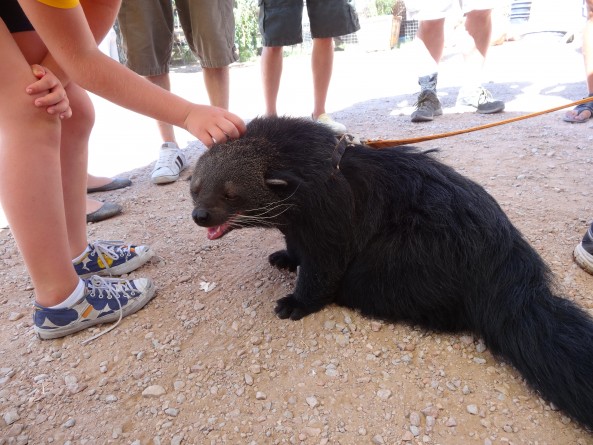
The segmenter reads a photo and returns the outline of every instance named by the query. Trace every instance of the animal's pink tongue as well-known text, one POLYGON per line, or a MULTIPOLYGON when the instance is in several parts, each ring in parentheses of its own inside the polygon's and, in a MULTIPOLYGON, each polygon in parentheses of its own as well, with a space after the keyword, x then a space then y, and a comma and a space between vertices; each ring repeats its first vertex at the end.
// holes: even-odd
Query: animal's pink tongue
POLYGON ((233 230, 229 227, 228 223, 221 224, 223 225, 208 228, 207 234, 207 238, 210 240, 214 240, 220 238, 230 231, 233 230))

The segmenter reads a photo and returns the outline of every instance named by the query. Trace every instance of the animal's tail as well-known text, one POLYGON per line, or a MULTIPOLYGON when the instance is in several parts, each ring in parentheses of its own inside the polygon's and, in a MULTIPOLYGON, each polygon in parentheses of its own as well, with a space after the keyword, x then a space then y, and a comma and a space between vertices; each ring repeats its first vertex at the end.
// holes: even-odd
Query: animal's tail
POLYGON ((492 305, 478 317, 484 316, 476 327, 493 353, 501 356, 513 364, 531 386, 550 402, 587 427, 593 429, 593 320, 586 312, 570 301, 554 295, 548 281, 549 272, 539 258, 529 261, 521 260, 519 256, 507 264, 508 270, 519 268, 534 269, 522 276, 534 278, 508 285, 505 302, 490 301, 492 305))

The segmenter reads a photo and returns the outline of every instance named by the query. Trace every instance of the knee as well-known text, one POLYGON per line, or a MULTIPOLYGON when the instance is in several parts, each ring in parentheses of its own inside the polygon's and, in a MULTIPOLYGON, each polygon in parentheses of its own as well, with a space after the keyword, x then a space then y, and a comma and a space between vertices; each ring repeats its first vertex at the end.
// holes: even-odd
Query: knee
POLYGON ((89 137, 95 122, 95 112, 94 107, 88 93, 76 85, 72 84, 66 88, 72 111, 72 117, 63 123, 68 126, 70 131, 80 137, 89 137))
POLYGON ((487 34, 491 32, 491 10, 475 10, 469 12, 466 17, 465 24, 465 28, 469 35, 474 38, 483 34, 487 34))

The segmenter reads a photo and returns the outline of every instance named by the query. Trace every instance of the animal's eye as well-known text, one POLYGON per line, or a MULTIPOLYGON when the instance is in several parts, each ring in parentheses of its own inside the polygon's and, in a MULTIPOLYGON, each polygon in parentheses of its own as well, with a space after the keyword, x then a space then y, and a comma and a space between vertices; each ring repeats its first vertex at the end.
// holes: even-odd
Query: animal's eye
POLYGON ((223 194, 225 200, 227 200, 231 201, 236 199, 237 197, 237 195, 236 195, 231 192, 225 192, 224 195, 223 194))

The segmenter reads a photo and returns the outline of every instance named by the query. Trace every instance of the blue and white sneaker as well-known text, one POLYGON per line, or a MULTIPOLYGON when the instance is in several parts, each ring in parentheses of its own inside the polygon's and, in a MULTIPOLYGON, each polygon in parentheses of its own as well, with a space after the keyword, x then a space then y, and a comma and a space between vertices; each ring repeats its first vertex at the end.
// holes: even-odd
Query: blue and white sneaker
POLYGON ((575 248, 573 253, 575 261, 582 269, 590 274, 593 274, 593 224, 591 224, 587 231, 584 235, 582 240, 575 248))
POLYGON ((187 162, 183 151, 175 143, 167 142, 161 146, 159 153, 159 158, 156 163, 151 175, 151 181, 155 184, 164 184, 173 182, 178 179, 180 174, 187 166, 187 162))
POLYGON ((94 275, 105 276, 109 276, 122 275, 130 272, 138 268, 147 262, 154 255, 151 249, 145 245, 135 246, 126 244, 122 241, 97 241, 88 245, 88 250, 82 257, 73 262, 77 274, 82 278, 87 278, 94 275))
MULTIPOLYGON (((83 297, 73 306, 69 308, 57 309, 46 308, 36 304, 33 316, 34 324, 34 329, 40 339, 54 339, 71 334, 98 324, 116 321, 118 322, 98 335, 101 335, 116 327, 121 319, 136 312, 147 304, 155 296, 155 287, 150 279, 144 278, 129 280, 94 276, 84 281, 85 288, 83 297)), ((97 338, 94 336, 84 342, 97 338)))

